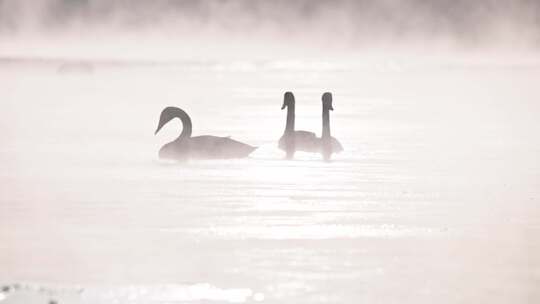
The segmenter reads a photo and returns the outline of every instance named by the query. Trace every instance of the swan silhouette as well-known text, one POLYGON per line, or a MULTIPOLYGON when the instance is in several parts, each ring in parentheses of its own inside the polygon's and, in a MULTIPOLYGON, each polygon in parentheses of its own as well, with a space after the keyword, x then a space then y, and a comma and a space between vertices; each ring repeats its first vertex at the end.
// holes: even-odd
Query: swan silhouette
POLYGON ((179 118, 183 124, 183 128, 179 137, 173 141, 162 146, 159 152, 159 158, 164 159, 182 160, 193 159, 222 159, 245 158, 257 148, 232 139, 228 137, 222 137, 207 135, 191 137, 192 133, 192 123, 188 114, 182 109, 175 107, 166 107, 161 113, 158 125, 155 134, 159 132, 161 128, 174 118, 179 118))
POLYGON ((330 124, 329 111, 333 111, 332 98, 332 94, 329 92, 325 92, 322 96, 322 133, 320 141, 321 143, 321 152, 325 161, 329 161, 332 153, 338 153, 344 150, 340 142, 335 138, 331 136, 330 124))
POLYGON ((319 140, 314 132, 299 130, 295 130, 295 98, 292 92, 286 92, 284 95, 284 100, 281 110, 287 108, 287 114, 285 130, 278 143, 278 147, 286 152, 286 159, 293 159, 295 151, 314 152, 319 152, 320 148, 319 140))
POLYGON ((287 117, 285 130, 278 143, 278 147, 286 152, 286 158, 291 160, 294 156, 294 152, 299 151, 317 153, 322 153, 325 160, 329 160, 331 154, 341 152, 343 149, 341 145, 330 133, 329 110, 333 110, 332 105, 332 98, 331 93, 327 93, 323 94, 323 130, 321 138, 318 138, 314 132, 299 130, 295 130, 295 100, 294 95, 290 92, 285 92, 282 110, 287 108, 287 117))

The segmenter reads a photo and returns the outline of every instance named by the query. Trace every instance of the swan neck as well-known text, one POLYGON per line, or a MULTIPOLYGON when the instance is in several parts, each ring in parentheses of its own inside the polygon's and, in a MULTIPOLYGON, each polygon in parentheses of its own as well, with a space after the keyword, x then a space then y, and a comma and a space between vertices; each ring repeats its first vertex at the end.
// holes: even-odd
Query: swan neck
POLYGON ((294 105, 289 105, 287 108, 287 118, 286 122, 285 133, 289 133, 294 132, 295 126, 295 109, 294 105))
POLYGON ((192 133, 192 123, 190 118, 187 113, 181 110, 176 113, 175 112, 175 116, 181 120, 183 126, 182 131, 179 137, 176 139, 177 141, 182 139, 191 137, 192 133))
POLYGON ((323 138, 332 136, 331 135, 330 126, 329 109, 327 109, 323 108, 322 117, 322 136, 323 138))

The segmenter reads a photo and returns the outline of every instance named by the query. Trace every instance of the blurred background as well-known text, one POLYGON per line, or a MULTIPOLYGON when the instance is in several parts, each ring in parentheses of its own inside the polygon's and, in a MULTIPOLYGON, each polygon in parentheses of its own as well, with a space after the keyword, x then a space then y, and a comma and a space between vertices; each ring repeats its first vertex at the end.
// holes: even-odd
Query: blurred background
POLYGON ((243 0, 161 0, 151 1, 133 0, 129 1, 75 0, 47 0, 25 1, 1 0, 0 5, 0 33, 2 37, 2 55, 20 56, 25 55, 55 56, 72 55, 76 51, 88 56, 143 56, 147 52, 152 52, 161 59, 190 56, 195 52, 204 57, 227 56, 256 57, 275 56, 277 49, 285 49, 288 56, 293 49, 301 48, 299 55, 349 51, 355 53, 377 48, 389 51, 412 48, 430 53, 438 50, 473 49, 492 47, 515 51, 537 47, 539 40, 538 26, 540 5, 534 0, 501 1, 497 0, 465 1, 427 1, 419 0, 397 1, 390 0, 376 1, 363 0, 357 1, 340 0, 334 1, 315 0, 277 1, 243 0))

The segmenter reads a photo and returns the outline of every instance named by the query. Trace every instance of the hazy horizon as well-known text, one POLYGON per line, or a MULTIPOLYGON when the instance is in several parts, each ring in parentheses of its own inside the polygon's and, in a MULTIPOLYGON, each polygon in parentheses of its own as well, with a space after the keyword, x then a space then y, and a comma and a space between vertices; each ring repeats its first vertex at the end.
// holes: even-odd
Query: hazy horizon
POLYGON ((423 52, 425 56, 435 52, 510 52, 536 54, 540 43, 540 2, 524 0, 508 2, 495 0, 469 1, 425 1, 419 0, 397 1, 352 1, 348 0, 328 1, 285 1, 235 0, 123 1, 84 0, 76 1, 46 0, 30 1, 0 0, 0 56, 76 56, 82 54, 119 57, 123 54, 148 52, 170 58, 183 58, 198 55, 212 57, 212 49, 218 48, 226 56, 265 58, 280 53, 283 57, 299 55, 324 56, 346 54, 423 52))

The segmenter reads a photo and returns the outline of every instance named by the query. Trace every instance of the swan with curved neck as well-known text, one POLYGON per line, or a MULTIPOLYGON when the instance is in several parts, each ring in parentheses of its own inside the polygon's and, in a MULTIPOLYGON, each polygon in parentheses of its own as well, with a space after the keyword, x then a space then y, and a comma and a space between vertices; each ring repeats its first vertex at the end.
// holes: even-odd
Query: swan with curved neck
POLYGON ((164 145, 159 151, 159 158, 164 159, 184 160, 191 159, 220 159, 243 158, 247 156, 257 148, 226 137, 222 137, 207 135, 192 137, 192 124, 191 119, 185 111, 176 107, 166 107, 161 113, 158 125, 155 134, 159 132, 163 126, 176 117, 181 120, 183 127, 181 134, 173 141, 164 145))
POLYGON ((329 110, 333 110, 332 103, 332 97, 331 93, 327 93, 323 94, 323 128, 321 137, 319 139, 314 132, 299 130, 295 130, 295 100, 294 95, 290 92, 285 92, 282 110, 287 108, 287 116, 285 130, 279 141, 279 148, 285 151, 287 159, 292 159, 296 151, 316 153, 322 153, 325 160, 329 160, 331 154, 341 152, 343 149, 338 140, 331 136, 330 129, 329 110))

